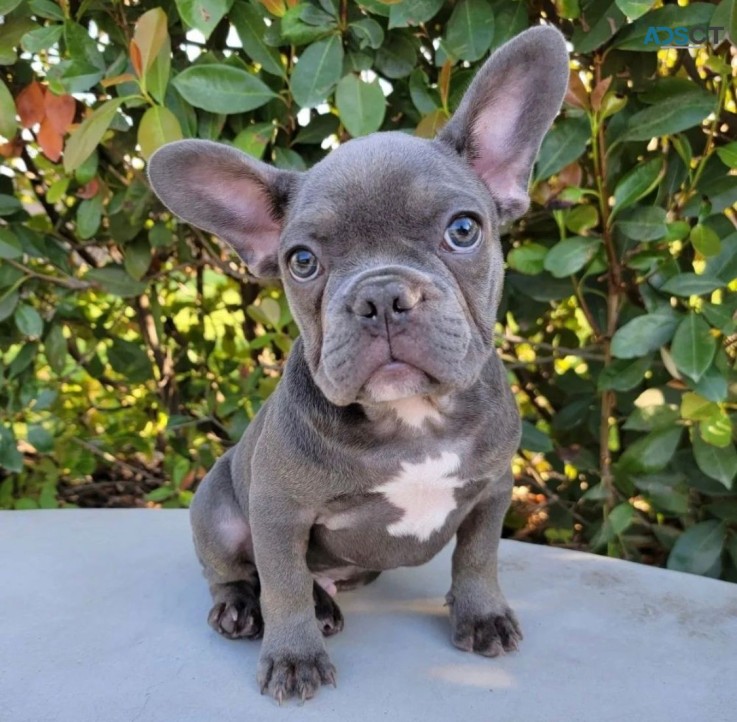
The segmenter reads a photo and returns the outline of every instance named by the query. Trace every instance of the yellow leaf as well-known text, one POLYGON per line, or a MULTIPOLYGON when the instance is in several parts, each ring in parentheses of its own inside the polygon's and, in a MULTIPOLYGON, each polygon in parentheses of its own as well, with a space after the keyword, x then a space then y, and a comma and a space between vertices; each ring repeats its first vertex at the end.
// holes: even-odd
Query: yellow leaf
POLYGON ((157 7, 150 10, 141 16, 136 23, 133 40, 140 51, 141 69, 141 75, 145 74, 153 63, 168 35, 166 14, 162 9, 157 7))

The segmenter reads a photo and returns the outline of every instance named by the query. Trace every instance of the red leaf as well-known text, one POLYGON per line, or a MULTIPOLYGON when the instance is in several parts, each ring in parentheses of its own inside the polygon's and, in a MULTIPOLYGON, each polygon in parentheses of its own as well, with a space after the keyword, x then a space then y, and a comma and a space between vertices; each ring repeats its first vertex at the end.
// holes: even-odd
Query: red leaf
POLYGON ((35 80, 19 93, 16 99, 16 104, 17 110, 24 128, 28 128, 43 121, 46 113, 44 103, 44 87, 35 80))
POLYGON ((18 137, 10 141, 0 145, 0 156, 5 158, 20 157, 22 153, 25 144, 24 144, 23 140, 18 137))
POLYGON ((44 154, 53 162, 58 162, 62 153, 63 144, 62 135, 54 128, 51 119, 47 118, 42 121, 37 137, 37 140, 44 154))
POLYGON ((71 95, 64 95, 58 96, 48 91, 45 94, 44 102, 46 117, 56 132, 62 135, 66 133, 74 118, 76 107, 76 102, 71 95))
POLYGON ((97 178, 94 178, 79 189, 76 194, 78 198, 86 199, 90 199, 97 195, 98 191, 99 193, 100 186, 99 182, 97 178))
POLYGON ((131 62, 135 72, 138 77, 141 77, 142 73, 142 61, 141 52, 135 40, 130 41, 130 52, 131 62))

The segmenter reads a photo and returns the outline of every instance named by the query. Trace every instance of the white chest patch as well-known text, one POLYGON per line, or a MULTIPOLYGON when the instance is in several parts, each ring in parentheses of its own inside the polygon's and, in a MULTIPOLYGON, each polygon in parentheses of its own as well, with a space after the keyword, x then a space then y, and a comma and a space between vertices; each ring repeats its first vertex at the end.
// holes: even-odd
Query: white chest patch
POLYGON ((389 403, 390 408, 396 413, 399 420, 408 426, 418 429, 422 427, 426 420, 432 420, 440 422, 442 419, 441 415, 436 407, 421 396, 416 396, 397 400, 389 403))
POLYGON ((439 458, 428 457, 425 461, 417 463, 403 462, 401 471, 393 478, 376 488, 393 505, 402 510, 403 515, 400 520, 389 525, 386 530, 393 536, 414 536, 421 541, 427 541, 433 533, 442 528, 448 516, 456 507, 454 489, 463 486, 465 482, 456 475, 460 465, 460 458, 458 454, 446 451, 441 453, 439 458))

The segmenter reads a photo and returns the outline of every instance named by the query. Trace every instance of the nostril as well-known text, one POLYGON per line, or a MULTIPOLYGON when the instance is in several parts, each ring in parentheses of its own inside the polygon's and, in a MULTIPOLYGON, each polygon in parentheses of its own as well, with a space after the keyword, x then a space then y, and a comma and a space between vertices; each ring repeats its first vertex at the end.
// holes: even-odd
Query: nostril
POLYGON ((392 304, 392 309, 395 314, 401 314, 412 310, 417 304, 423 300, 423 299, 412 294, 404 294, 394 297, 392 304))
POLYGON ((371 320, 377 316, 377 308, 373 301, 364 299, 357 304, 354 310, 357 315, 371 320))

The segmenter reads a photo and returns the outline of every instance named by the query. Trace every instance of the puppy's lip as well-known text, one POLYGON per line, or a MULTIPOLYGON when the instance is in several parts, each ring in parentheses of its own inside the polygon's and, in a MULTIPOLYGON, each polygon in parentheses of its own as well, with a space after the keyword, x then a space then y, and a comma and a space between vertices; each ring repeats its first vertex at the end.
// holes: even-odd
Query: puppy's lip
POLYGON ((363 387, 366 397, 376 402, 391 400, 408 396, 414 395, 425 389, 431 380, 429 376, 419 368, 411 364, 395 360, 390 360, 377 367, 369 376, 363 387))

